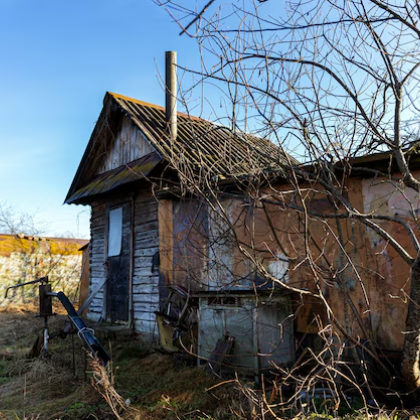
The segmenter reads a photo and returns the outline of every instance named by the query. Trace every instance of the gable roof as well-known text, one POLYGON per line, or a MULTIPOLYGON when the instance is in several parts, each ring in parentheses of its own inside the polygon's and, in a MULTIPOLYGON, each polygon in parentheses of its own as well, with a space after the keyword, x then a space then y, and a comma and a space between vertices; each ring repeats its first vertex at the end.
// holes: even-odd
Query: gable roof
POLYGON ((204 165, 216 175, 226 177, 248 173, 253 170, 271 167, 276 164, 284 165, 286 161, 284 154, 276 145, 266 139, 249 134, 233 131, 225 126, 183 113, 177 113, 177 137, 174 142, 167 133, 167 125, 164 108, 114 93, 108 93, 127 114, 145 135, 162 157, 169 159, 174 158, 178 159, 182 157, 194 169, 198 169, 204 165))
MULTIPOLYGON (((196 117, 178 112, 177 117, 178 133, 175 141, 168 135, 165 108, 118 94, 107 92, 104 99, 104 106, 64 203, 85 203, 89 197, 107 192, 129 182, 137 181, 150 173, 161 161, 182 163, 195 171, 205 168, 206 172, 221 179, 244 175, 264 169, 279 169, 288 162, 285 155, 278 147, 268 140, 253 135, 235 132, 224 126, 196 117), (154 156, 148 158, 148 163, 154 163, 147 167, 147 173, 142 170, 133 177, 133 171, 126 165, 99 175, 95 175, 92 168, 97 165, 99 149, 98 138, 106 119, 117 110, 123 112, 141 132, 150 143, 155 151, 154 156)), ((141 167, 143 163, 143 157, 132 163, 141 167)), ((294 164, 298 162, 290 158, 294 164)))

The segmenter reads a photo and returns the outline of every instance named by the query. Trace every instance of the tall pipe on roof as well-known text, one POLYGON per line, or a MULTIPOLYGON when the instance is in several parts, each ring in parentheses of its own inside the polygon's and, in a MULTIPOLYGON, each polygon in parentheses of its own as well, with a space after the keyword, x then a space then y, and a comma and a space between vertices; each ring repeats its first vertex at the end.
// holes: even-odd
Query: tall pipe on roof
POLYGON ((165 56, 165 70, 166 100, 165 108, 166 110, 166 120, 170 136, 175 141, 177 137, 177 72, 176 68, 177 62, 177 53, 174 51, 166 51, 165 56))

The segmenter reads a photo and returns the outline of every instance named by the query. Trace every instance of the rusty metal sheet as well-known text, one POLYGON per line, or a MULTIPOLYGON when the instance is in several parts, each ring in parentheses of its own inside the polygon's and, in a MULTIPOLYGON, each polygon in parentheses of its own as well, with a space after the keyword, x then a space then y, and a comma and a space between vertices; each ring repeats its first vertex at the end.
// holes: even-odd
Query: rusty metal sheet
POLYGON ((227 333, 235 338, 235 343, 232 354, 228 355, 224 362, 228 366, 234 367, 248 373, 259 373, 272 367, 272 363, 279 365, 293 362, 295 356, 293 334, 293 321, 289 318, 292 311, 290 299, 286 297, 277 297, 273 299, 261 297, 257 306, 254 297, 247 295, 229 295, 230 299, 226 301, 218 295, 212 295, 215 297, 201 297, 199 303, 199 320, 198 357, 204 359, 209 359, 212 351, 216 346, 218 340, 227 333))
POLYGON ((138 181, 149 175, 152 170, 161 162, 160 156, 156 153, 151 153, 143 157, 127 164, 101 174, 95 177, 86 185, 74 192, 65 202, 67 204, 80 204, 86 202, 87 198, 108 192, 128 183, 138 181))

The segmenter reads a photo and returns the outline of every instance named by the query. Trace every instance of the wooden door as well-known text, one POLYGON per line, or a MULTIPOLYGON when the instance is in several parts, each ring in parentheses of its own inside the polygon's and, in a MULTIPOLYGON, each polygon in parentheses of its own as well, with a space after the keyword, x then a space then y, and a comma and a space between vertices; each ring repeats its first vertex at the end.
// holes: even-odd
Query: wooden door
POLYGON ((129 288, 130 264, 131 223, 131 218, 130 203, 125 203, 118 207, 111 208, 109 212, 108 223, 108 245, 107 268, 107 303, 106 305, 107 319, 112 322, 122 321, 126 323, 129 319, 129 298, 130 292, 129 288))

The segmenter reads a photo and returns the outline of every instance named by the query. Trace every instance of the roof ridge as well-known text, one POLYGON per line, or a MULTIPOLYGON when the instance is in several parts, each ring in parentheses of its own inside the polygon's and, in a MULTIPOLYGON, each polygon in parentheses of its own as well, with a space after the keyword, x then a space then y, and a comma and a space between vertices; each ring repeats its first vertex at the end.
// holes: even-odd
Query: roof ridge
MULTIPOLYGON (((222 137, 226 140, 233 140, 242 144, 242 147, 249 148, 255 153, 265 159, 272 161, 278 157, 278 153, 284 157, 287 153, 269 139, 258 134, 246 132, 237 127, 232 128, 218 121, 212 121, 178 112, 179 116, 189 119, 192 123, 195 121, 199 123, 197 132, 200 138, 203 136, 219 130, 223 133, 222 137), (265 147, 276 148, 269 150, 264 150, 265 147)), ((144 133, 148 140, 159 153, 163 156, 168 152, 166 143, 155 131, 151 132, 150 131, 147 123, 138 117, 135 103, 145 110, 148 109, 147 114, 157 114, 151 109, 156 109, 161 112, 165 112, 164 108, 160 106, 108 91, 107 93, 128 113, 140 130, 144 133)), ((183 147, 185 153, 191 146, 191 139, 184 139, 185 143, 183 147)), ((210 148, 206 147, 206 140, 201 144, 212 156, 215 152, 214 148, 210 148)), ((192 148, 197 149, 193 154, 200 154, 205 152, 194 147, 192 148)), ((240 157, 240 153, 235 157, 244 159, 244 156, 240 157)), ((156 118, 158 115, 151 115, 150 118, 156 118)), ((235 160, 234 153, 229 157, 235 160)), ((194 124, 190 127, 194 130, 194 124)), ((179 141, 173 144, 181 144, 179 141)), ((180 123, 180 128, 184 124, 180 123)))
MULTIPOLYGON (((160 106, 155 104, 140 100, 120 94, 108 91, 106 92, 110 95, 115 99, 120 99, 128 101, 139 104, 140 105, 161 110, 165 112, 165 107, 160 106)), ((211 121, 206 120, 206 119, 182 112, 177 111, 177 116, 182 116, 187 118, 202 121, 209 122, 211 121)))
MULTIPOLYGON (((263 137, 257 134, 245 131, 239 128, 231 128, 227 125, 219 121, 214 121, 199 117, 193 115, 178 111, 177 114, 184 117, 206 122, 211 124, 218 128, 225 129, 233 135, 237 136, 239 135, 245 138, 249 137, 253 137, 274 144, 273 142, 266 137, 263 137)), ((155 104, 140 100, 127 96, 113 92, 107 91, 114 99, 118 99, 127 100, 136 103, 140 105, 165 111, 165 107, 160 106, 155 104)))

